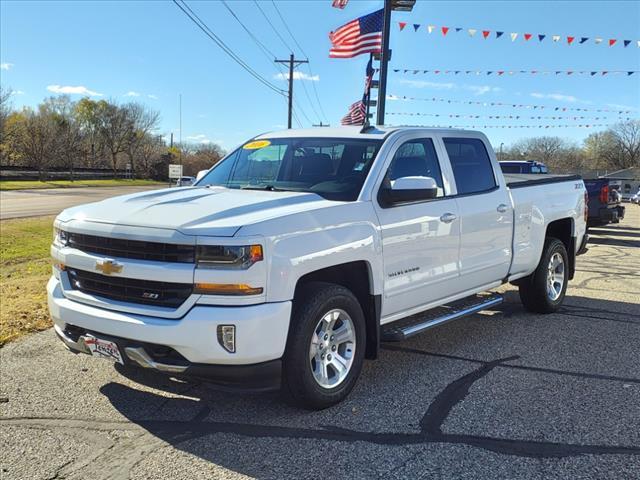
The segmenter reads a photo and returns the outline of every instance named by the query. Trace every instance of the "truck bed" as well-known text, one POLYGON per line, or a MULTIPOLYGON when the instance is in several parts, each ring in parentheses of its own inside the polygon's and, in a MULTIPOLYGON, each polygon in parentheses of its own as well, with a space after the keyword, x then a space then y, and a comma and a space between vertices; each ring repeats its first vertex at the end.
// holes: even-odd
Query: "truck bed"
POLYGON ((583 178, 579 175, 557 174, 504 174, 505 179, 508 187, 512 189, 554 183, 559 183, 567 181, 580 180, 583 178))

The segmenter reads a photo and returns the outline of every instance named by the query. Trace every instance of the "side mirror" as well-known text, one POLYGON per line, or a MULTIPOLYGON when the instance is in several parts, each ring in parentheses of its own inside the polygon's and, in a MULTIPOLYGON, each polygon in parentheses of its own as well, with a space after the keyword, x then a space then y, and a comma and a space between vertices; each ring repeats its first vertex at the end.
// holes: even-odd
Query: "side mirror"
POLYGON ((198 172, 196 176, 196 182, 200 180, 202 178, 207 174, 209 170, 202 170, 198 172))
POLYGON ((438 189, 437 182, 431 177, 412 176, 408 177, 402 177, 390 182, 390 186, 380 189, 379 200, 383 207, 388 207, 404 203, 408 203, 432 199, 437 197, 438 189))

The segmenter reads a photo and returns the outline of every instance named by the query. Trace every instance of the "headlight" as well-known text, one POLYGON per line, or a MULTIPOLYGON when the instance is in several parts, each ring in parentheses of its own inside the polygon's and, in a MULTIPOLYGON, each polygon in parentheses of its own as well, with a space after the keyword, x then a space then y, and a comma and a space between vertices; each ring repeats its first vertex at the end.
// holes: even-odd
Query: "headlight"
POLYGON ((261 245, 239 246, 215 246, 203 245, 197 247, 196 255, 198 268, 236 269, 237 270, 247 269, 256 263, 263 260, 263 251, 261 245))
POLYGON ((67 232, 56 227, 54 227, 53 232, 53 244, 59 247, 62 247, 67 246, 69 238, 67 232))

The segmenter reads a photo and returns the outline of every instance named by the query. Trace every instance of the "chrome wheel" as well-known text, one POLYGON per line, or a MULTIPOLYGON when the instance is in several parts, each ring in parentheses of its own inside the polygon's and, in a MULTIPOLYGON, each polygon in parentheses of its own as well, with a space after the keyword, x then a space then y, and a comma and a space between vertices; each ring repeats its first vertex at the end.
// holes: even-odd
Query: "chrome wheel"
POLYGON ((556 301, 561 296, 565 280, 564 276, 565 268, 564 259, 560 253, 556 252, 551 256, 548 267, 547 284, 547 292, 548 298, 552 301, 556 301))
POLYGON ((353 320, 343 309, 333 309, 326 313, 317 324, 312 337, 309 352, 309 360, 315 381, 323 388, 333 388, 345 380, 352 366, 356 344, 356 337, 353 320))

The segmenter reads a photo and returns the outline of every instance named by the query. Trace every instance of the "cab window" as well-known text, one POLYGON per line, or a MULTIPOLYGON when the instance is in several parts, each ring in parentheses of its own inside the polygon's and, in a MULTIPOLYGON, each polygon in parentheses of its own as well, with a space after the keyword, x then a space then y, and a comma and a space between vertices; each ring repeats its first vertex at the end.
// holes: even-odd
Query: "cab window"
POLYGON ((402 177, 416 176, 429 177, 434 179, 438 187, 438 192, 437 197, 444 197, 443 182, 442 175, 434 145, 432 139, 415 139, 407 142, 400 146, 396 152, 387 172, 385 180, 389 182, 402 177))
POLYGON ((497 185, 490 159, 485 146, 482 140, 473 138, 443 138, 444 142, 451 164, 457 188, 457 193, 461 195, 485 192, 495 189, 497 185))

